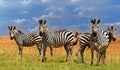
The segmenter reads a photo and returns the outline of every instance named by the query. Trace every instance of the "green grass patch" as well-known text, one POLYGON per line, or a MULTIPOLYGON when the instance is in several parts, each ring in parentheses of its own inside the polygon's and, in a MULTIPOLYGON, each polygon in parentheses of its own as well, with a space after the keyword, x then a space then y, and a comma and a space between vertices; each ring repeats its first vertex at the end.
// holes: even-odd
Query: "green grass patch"
POLYGON ((90 57, 85 57, 86 64, 82 64, 80 60, 80 57, 77 62, 70 61, 68 62, 64 62, 65 58, 65 56, 55 56, 55 60, 53 61, 50 60, 50 57, 48 57, 48 59, 44 62, 38 61, 38 56, 37 54, 33 55, 35 54, 23 54, 23 56, 22 61, 20 58, 19 60, 19 55, 16 53, 13 54, 9 53, 0 53, 0 70, 84 70, 82 69, 87 70, 116 70, 120 69, 120 62, 119 62, 115 60, 110 59, 108 62, 107 60, 105 65, 101 64, 98 66, 94 65, 96 64, 96 60, 95 59, 94 64, 92 67, 90 64, 90 57))

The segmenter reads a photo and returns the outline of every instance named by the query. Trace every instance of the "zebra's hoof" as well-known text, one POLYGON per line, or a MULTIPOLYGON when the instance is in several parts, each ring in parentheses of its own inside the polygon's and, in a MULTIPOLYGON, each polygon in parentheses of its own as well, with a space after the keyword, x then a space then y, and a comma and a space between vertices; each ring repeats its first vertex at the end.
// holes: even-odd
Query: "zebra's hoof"
POLYGON ((42 58, 42 62, 45 62, 43 61, 47 60, 46 56, 43 60, 42 58))
POLYGON ((46 60, 47 60, 46 56, 45 59, 46 60))
POLYGON ((89 64, 92 66, 93 64, 94 63, 89 64))
POLYGON ((82 63, 85 63, 83 60, 82 63))
POLYGON ((76 59, 75 59, 72 61, 76 62, 76 59))
POLYGON ((97 67, 99 64, 96 64, 97 67))
POLYGON ((42 59, 42 63, 43 62, 46 60, 42 59))
POLYGON ((66 62, 68 62, 67 58, 65 61, 66 62))
POLYGON ((39 62, 41 59, 38 59, 39 62))

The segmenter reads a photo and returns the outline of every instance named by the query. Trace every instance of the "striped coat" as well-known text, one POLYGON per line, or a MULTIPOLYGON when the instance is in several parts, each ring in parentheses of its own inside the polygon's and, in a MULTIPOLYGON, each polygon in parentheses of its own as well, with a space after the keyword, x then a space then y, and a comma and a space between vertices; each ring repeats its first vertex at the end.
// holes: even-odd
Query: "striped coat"
POLYGON ((33 33, 29 34, 25 34, 21 31, 15 28, 17 27, 14 26, 8 26, 10 37, 11 41, 13 38, 17 44, 19 48, 19 54, 22 59, 22 52, 23 46, 27 47, 32 46, 36 44, 37 47, 39 51, 40 56, 41 55, 42 45, 43 47, 42 42, 42 37, 38 35, 40 34, 33 33))
POLYGON ((52 59, 53 61, 53 48, 57 48, 61 46, 65 46, 64 47, 67 53, 66 60, 67 61, 68 61, 68 57, 69 59, 72 54, 72 49, 74 34, 73 35, 72 31, 65 29, 60 30, 56 31, 53 31, 49 30, 46 24, 46 20, 39 20, 40 27, 39 28, 40 34, 43 38, 43 41, 45 46, 43 50, 44 50, 43 53, 43 57, 42 61, 46 60, 45 59, 46 52, 45 54, 46 50, 46 47, 49 46, 50 46, 51 53, 52 59))

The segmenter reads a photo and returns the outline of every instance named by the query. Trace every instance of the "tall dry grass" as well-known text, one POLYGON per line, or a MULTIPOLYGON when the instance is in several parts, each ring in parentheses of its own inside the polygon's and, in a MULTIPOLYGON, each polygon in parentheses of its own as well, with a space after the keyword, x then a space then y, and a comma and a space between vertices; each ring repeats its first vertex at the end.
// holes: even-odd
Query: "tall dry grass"
MULTIPOLYGON (((39 53, 38 50, 36 46, 28 47, 24 47, 23 50, 23 59, 21 60, 19 59, 18 48, 18 47, 14 40, 10 40, 9 37, 0 37, 0 70, 22 70, 20 69, 24 70, 28 69, 29 70, 33 69, 34 70, 41 70, 39 69, 44 70, 42 69, 49 70, 47 69, 52 70, 71 70, 75 69, 76 70, 81 69, 90 70, 88 69, 99 70, 103 70, 101 69, 108 70, 119 70, 120 62, 120 38, 116 38, 118 39, 114 42, 111 42, 111 43, 108 49, 107 50, 106 61, 106 65, 102 65, 101 67, 101 65, 97 67, 91 66, 89 66, 90 62, 90 52, 89 48, 86 49, 84 55, 86 64, 81 64, 81 60, 79 55, 78 59, 78 63, 71 62, 65 63, 67 62, 63 63, 55 62, 50 62, 50 51, 48 47, 47 50, 47 56, 48 58, 46 62, 44 63, 40 63, 42 62, 38 61, 38 57, 39 53)), ((63 46, 59 48, 54 48, 54 57, 56 61, 63 61, 65 59, 66 53, 63 46)), ((79 48, 79 44, 78 44, 73 47, 73 58, 74 56, 75 51, 79 48)), ((95 55, 94 64, 96 64, 96 57, 95 55)))

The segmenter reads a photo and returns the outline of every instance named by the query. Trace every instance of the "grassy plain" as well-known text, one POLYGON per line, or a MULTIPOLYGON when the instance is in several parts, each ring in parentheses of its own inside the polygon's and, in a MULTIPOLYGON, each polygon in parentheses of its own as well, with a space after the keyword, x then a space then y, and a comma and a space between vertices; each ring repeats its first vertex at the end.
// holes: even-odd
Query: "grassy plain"
MULTIPOLYGON (((41 61, 38 61, 38 51, 36 46, 28 47, 24 47, 23 50, 23 56, 22 61, 20 58, 19 60, 18 48, 14 40, 13 41, 8 38, 10 37, 0 37, 0 70, 120 70, 120 38, 117 38, 116 42, 112 42, 107 50, 106 63, 105 65, 101 64, 98 66, 95 65, 96 63, 96 54, 94 60, 94 64, 93 66, 90 66, 90 50, 88 48, 86 49, 84 54, 85 64, 82 64, 81 61, 80 55, 78 58, 76 63, 72 61, 67 62, 63 62, 65 59, 66 53, 63 47, 59 48, 55 48, 54 51, 54 61, 50 61, 50 52, 48 47, 47 50, 47 59, 46 61, 42 63, 41 61)), ((75 50, 79 47, 78 43, 77 45, 73 47, 73 56, 74 58, 74 54, 75 50)))

